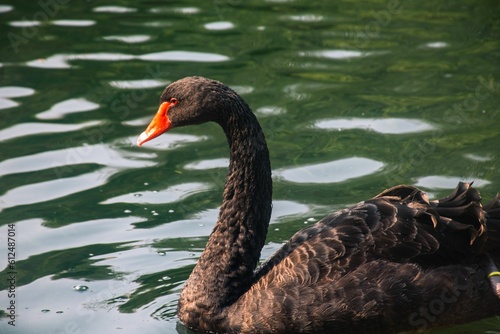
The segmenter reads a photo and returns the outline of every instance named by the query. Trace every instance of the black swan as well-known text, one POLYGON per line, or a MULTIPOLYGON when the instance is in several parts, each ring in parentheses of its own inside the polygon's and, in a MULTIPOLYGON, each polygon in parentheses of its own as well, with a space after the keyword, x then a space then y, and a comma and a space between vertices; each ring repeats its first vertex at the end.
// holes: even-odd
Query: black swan
POLYGON ((230 149, 230 163, 218 220, 203 252, 180 294, 177 316, 184 325, 198 332, 224 333, 383 333, 406 331, 422 331, 428 328, 457 324, 500 314, 500 274, 495 264, 500 262, 500 195, 483 208, 479 192, 467 183, 460 183, 447 198, 429 202, 426 193, 412 186, 400 185, 384 191, 373 198, 332 214, 318 222, 299 231, 270 258, 256 269, 267 232, 271 213, 272 185, 269 153, 261 127, 248 105, 236 92, 220 82, 201 77, 187 77, 168 85, 161 96, 159 110, 147 129, 140 135, 137 142, 139 146, 172 128, 212 121, 218 123, 226 134, 230 149))

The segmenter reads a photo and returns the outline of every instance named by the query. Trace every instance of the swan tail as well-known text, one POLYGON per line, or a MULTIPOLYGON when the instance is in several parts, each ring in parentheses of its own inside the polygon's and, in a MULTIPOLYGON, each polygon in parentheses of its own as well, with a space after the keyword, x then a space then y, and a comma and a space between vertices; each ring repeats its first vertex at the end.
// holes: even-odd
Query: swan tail
POLYGON ((462 249, 471 251, 478 254, 482 253, 485 249, 487 237, 486 217, 481 202, 481 197, 478 190, 472 187, 472 183, 460 182, 454 190, 449 196, 433 202, 432 204, 439 215, 439 222, 447 237, 451 242, 449 246, 454 249, 458 250, 462 249))
POLYGON ((430 251, 423 251, 420 255, 431 254, 435 255, 420 260, 440 263, 440 261, 448 261, 459 262, 463 259, 463 255, 472 252, 478 254, 483 253, 486 239, 486 223, 485 214, 482 209, 480 193, 474 188, 471 183, 460 182, 454 190, 447 197, 437 200, 430 201, 425 192, 413 186, 401 185, 388 189, 375 197, 388 199, 398 209, 398 216, 403 224, 406 216, 402 212, 407 208, 417 209, 418 213, 413 215, 421 235, 425 235, 424 231, 430 234, 438 242, 438 247, 431 247, 430 251))

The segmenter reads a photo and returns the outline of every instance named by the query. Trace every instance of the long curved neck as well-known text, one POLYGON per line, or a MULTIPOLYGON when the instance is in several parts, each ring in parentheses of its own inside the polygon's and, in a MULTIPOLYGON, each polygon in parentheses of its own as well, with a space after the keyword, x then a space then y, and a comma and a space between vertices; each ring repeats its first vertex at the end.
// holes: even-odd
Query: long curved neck
POLYGON ((271 212, 272 190, 271 171, 268 151, 264 136, 256 118, 245 103, 241 101, 222 117, 218 122, 225 132, 230 146, 230 163, 218 220, 210 236, 205 249, 180 295, 178 316, 183 323, 190 327, 213 329, 222 310, 233 303, 248 290, 266 237, 271 212))

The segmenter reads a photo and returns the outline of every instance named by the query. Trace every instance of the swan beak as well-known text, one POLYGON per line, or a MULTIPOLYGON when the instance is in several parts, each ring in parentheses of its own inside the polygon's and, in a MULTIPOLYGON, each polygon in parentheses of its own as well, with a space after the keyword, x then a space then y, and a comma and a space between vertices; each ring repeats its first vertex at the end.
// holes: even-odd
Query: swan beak
POLYGON ((165 132, 169 130, 172 126, 172 124, 168 117, 167 113, 169 108, 171 104, 168 102, 163 102, 160 106, 156 114, 144 132, 141 133, 137 140, 137 145, 141 147, 144 143, 153 139, 165 132))

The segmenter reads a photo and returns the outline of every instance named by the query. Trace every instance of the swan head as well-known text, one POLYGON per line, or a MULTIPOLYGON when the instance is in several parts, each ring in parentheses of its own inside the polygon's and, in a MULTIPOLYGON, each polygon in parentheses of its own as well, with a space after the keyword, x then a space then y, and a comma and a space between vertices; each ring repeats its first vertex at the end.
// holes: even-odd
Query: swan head
POLYGON ((205 123, 205 122, 212 121, 218 122, 225 111, 231 108, 234 103, 241 103, 241 98, 230 88, 220 82, 202 77, 196 76, 192 77, 187 77, 174 82, 167 86, 161 95, 159 109, 151 122, 146 129, 138 138, 137 145, 140 146, 146 142, 153 139, 174 127, 205 123))

